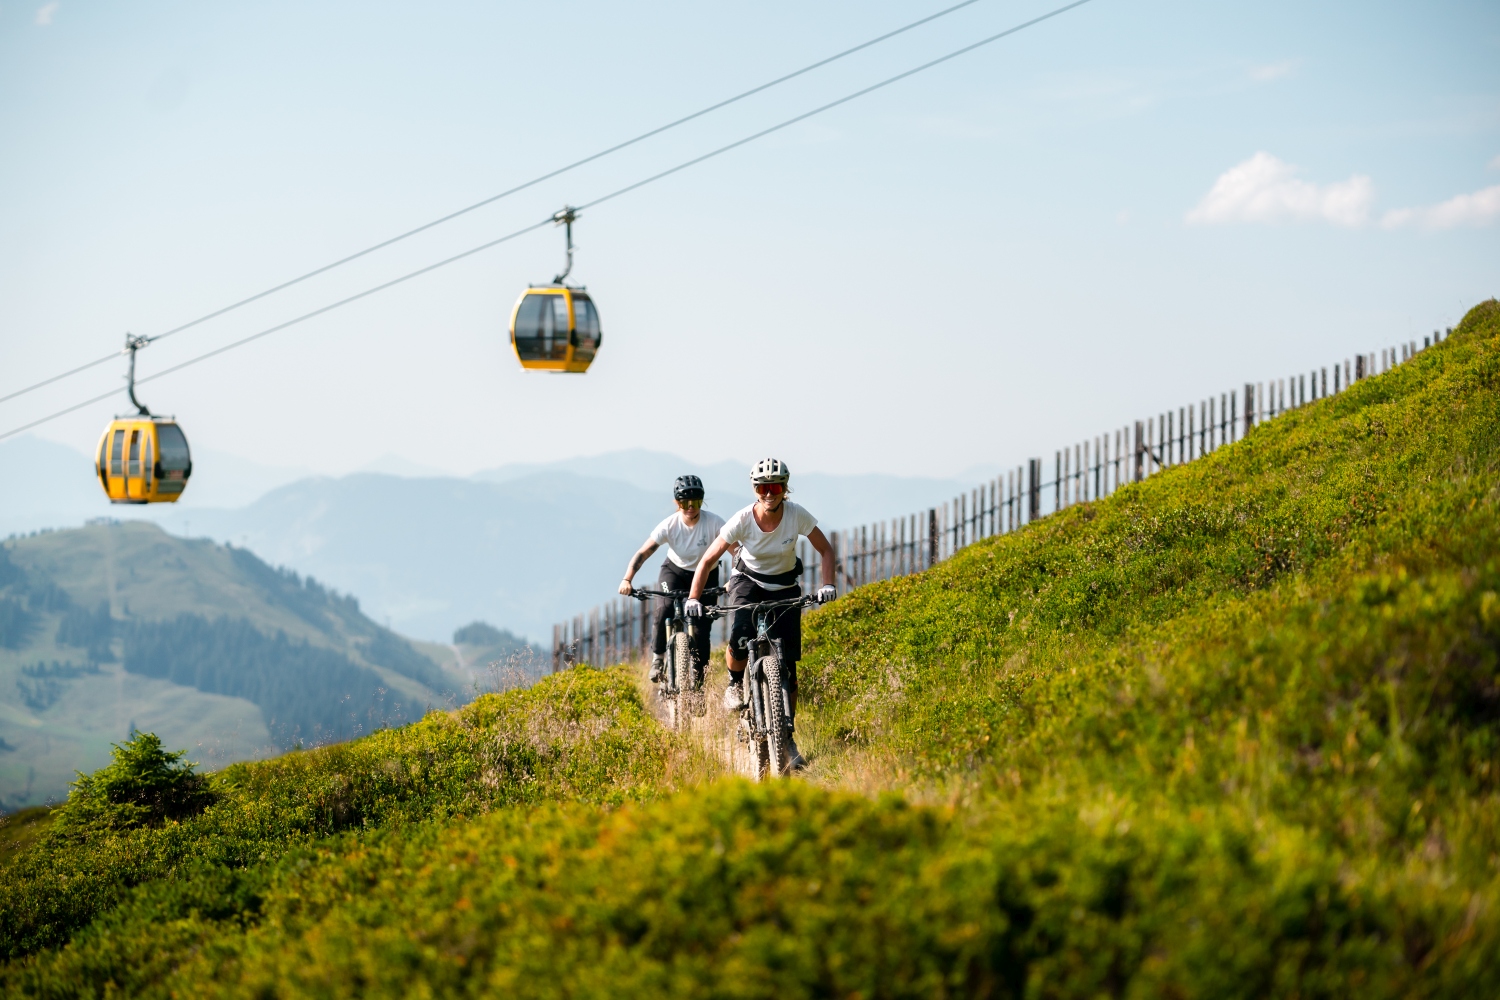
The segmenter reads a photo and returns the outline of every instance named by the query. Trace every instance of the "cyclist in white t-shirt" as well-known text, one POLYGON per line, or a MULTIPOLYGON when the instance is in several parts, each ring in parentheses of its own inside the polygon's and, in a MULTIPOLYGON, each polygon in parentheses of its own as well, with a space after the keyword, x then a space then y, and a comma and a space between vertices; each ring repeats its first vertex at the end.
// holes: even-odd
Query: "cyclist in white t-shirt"
MULTIPOLYGON (((688 590, 705 551, 712 545, 724 523, 723 517, 702 509, 704 490, 700 477, 686 474, 675 479, 673 495, 679 509, 658 525, 631 560, 618 590, 621 595, 629 596, 632 590, 632 579, 643 563, 663 544, 667 544, 667 556, 663 561, 658 581, 662 590, 688 590)), ((660 681, 666 647, 666 623, 672 608, 670 601, 654 599, 653 654, 650 677, 652 684, 660 681)), ((710 630, 702 627, 698 632, 695 650, 700 664, 706 664, 709 657, 710 630)), ((718 586, 717 555, 705 587, 718 586)))
MULTIPOLYGON (((835 560, 831 545, 810 512, 787 499, 789 470, 779 459, 769 458, 759 461, 750 472, 758 501, 731 516, 705 553, 694 578, 685 611, 689 616, 703 613, 698 599, 709 582, 704 570, 732 548, 738 549, 726 590, 726 605, 733 606, 800 597, 801 563, 796 554, 796 539, 805 536, 821 556, 822 585, 816 594, 820 603, 835 599, 835 560)), ((754 636, 755 624, 749 611, 733 613, 727 655, 730 682, 725 695, 725 709, 735 713, 743 707, 743 676, 748 657, 746 642, 754 636)), ((777 616, 770 629, 770 638, 780 641, 783 679, 789 695, 788 724, 795 718, 797 685, 796 664, 801 655, 800 611, 794 609, 777 616)), ((793 768, 804 764, 793 738, 788 740, 788 752, 793 768)))

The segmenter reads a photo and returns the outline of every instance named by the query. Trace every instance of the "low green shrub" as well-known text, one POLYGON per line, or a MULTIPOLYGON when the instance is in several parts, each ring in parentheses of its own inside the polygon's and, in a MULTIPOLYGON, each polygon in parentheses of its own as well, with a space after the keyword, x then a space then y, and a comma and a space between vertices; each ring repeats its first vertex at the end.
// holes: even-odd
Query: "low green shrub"
POLYGON ((56 812, 53 824, 55 838, 85 840, 91 835, 107 834, 139 827, 156 827, 169 820, 177 821, 204 811, 215 799, 204 776, 194 773, 194 763, 180 763, 187 751, 165 752, 156 734, 136 732, 125 743, 113 745, 111 764, 89 775, 79 773, 66 804, 56 812))
POLYGON ((677 797, 609 812, 577 806, 498 810, 463 825, 427 824, 331 842, 287 857, 254 891, 253 914, 226 911, 243 883, 203 884, 202 904, 143 893, 59 953, 29 964, 10 980, 17 995, 55 996, 112 982, 134 995, 254 997, 666 996, 857 997, 1158 995, 1253 998, 1271 995, 1401 997, 1484 995, 1493 988, 1497 923, 1445 889, 1440 864, 1387 868, 1351 863, 1300 828, 1229 805, 1182 812, 1163 799, 1132 801, 1103 789, 1018 810, 918 808, 893 795, 871 799, 794 783, 759 785, 729 780, 677 797))

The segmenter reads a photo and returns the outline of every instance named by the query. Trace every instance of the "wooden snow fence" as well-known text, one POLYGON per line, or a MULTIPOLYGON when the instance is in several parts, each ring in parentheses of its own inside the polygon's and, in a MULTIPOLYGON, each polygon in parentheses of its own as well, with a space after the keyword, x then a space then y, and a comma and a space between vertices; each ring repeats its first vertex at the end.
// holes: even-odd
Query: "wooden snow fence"
MULTIPOLYGON (((942 504, 889 520, 828 533, 836 559, 835 581, 840 594, 872 582, 922 572, 973 542, 1017 530, 1034 520, 1077 503, 1104 498, 1123 485, 1140 481, 1166 468, 1190 462, 1245 436, 1254 426, 1347 388, 1355 381, 1389 370, 1445 338, 1436 330, 1431 337, 1348 359, 1331 366, 1245 386, 1121 426, 1054 452, 1050 479, 1045 479, 1043 458, 1033 458, 942 504)), ((580 664, 600 667, 650 654, 650 604, 630 598, 618 597, 553 627, 553 671, 580 664)), ((802 593, 814 593, 821 581, 821 558, 805 539, 799 539, 798 552, 803 564, 802 593)), ((727 621, 721 618, 714 626, 715 646, 727 640, 727 621)), ((728 560, 720 566, 720 580, 728 580, 728 560)))

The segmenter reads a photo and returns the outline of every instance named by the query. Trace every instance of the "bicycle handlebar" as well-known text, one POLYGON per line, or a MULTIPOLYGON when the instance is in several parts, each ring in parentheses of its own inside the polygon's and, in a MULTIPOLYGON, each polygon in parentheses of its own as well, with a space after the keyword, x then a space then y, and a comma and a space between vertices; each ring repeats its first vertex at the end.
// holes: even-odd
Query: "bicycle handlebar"
POLYGON ((814 595, 806 595, 800 597, 728 606, 717 605, 704 607, 704 617, 709 619, 727 616, 732 613, 742 611, 753 611, 764 608, 781 607, 817 607, 819 603, 814 595))
MULTIPOLYGON (((690 592, 685 590, 675 591, 661 591, 646 589, 637 589, 633 588, 630 596, 636 599, 645 600, 653 598, 672 598, 681 597, 686 598, 690 592)), ((712 597, 724 592, 725 588, 723 586, 704 589, 701 597, 712 597)))

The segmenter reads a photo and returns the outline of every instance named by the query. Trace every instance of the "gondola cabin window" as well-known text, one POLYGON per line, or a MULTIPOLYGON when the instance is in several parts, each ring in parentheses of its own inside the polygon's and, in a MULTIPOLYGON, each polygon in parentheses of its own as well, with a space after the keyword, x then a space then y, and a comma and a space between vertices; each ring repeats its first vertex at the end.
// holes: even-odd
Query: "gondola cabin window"
POLYGON ((573 360, 587 364, 592 361, 600 341, 600 326, 597 312, 591 300, 585 296, 575 293, 572 295, 575 325, 575 345, 573 360))
POLYGON ((532 293, 525 296, 518 307, 515 324, 515 342, 517 353, 522 361, 566 361, 570 328, 566 295, 558 294, 532 293))
POLYGON ((591 299, 581 288, 560 285, 534 286, 521 294, 511 312, 510 338, 521 366, 529 370, 580 373, 586 371, 597 353, 602 337, 598 313, 591 299))

